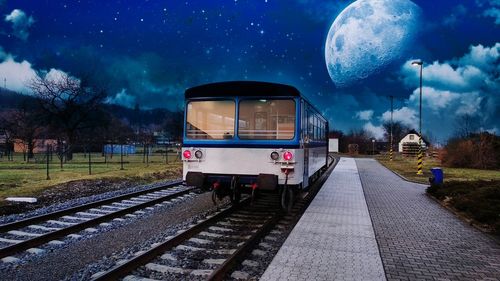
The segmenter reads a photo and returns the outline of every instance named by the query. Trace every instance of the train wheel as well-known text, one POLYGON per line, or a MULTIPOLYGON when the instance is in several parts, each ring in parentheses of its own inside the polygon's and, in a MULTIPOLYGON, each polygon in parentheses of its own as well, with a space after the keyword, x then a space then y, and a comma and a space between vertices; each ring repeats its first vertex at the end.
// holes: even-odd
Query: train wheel
POLYGON ((217 206, 218 208, 217 195, 215 188, 213 191, 212 189, 212 199, 214 206, 217 206))
POLYGON ((230 199, 231 199, 231 203, 236 205, 237 204, 240 202, 241 198, 241 193, 238 189, 234 190, 231 194, 230 199))
POLYGON ((253 204, 255 202, 257 194, 257 189, 252 189, 251 196, 251 203, 253 204))
POLYGON ((294 195, 293 188, 289 186, 285 185, 281 194, 281 206, 283 210, 287 212, 287 213, 291 211, 293 204, 294 199, 294 195))
POLYGON ((237 176, 233 176, 232 180, 231 181, 230 200, 233 205, 235 205, 239 203, 241 198, 241 192, 239 182, 239 180, 237 176))

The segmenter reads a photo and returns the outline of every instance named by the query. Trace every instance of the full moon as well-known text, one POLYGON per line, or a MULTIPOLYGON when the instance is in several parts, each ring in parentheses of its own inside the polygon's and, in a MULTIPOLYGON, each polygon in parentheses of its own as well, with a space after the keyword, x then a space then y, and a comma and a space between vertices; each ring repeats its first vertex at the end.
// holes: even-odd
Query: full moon
POLYGON ((416 34, 421 10, 417 5, 408 0, 358 0, 347 7, 338 15, 330 28, 325 45, 325 60, 329 74, 334 83, 339 87, 347 86, 367 77, 401 57, 408 46, 413 40, 416 34))

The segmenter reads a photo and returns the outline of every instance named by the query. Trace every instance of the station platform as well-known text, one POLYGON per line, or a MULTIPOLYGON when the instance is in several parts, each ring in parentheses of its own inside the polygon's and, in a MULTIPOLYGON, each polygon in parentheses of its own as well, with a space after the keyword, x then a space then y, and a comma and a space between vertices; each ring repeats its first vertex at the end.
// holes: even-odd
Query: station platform
POLYGON ((407 182, 387 169, 374 159, 352 158, 340 158, 339 162, 262 276, 260 280, 473 280, 500 280, 500 242, 463 221, 425 194, 426 185, 407 182))
POLYGON ((261 278, 261 280, 385 280, 385 275, 372 224, 365 199, 355 160, 351 158, 341 158, 334 170, 307 209, 261 278))

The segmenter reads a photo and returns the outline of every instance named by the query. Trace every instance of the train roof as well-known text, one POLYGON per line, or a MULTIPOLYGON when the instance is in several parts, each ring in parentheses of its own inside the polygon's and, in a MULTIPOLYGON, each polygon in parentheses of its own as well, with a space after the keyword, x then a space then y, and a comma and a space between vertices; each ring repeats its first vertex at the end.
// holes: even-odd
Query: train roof
POLYGON ((300 92, 293 86, 283 84, 266 82, 248 81, 230 81, 228 82, 221 82, 213 83, 197 86, 190 88, 185 91, 185 98, 208 97, 242 96, 301 96, 300 92))

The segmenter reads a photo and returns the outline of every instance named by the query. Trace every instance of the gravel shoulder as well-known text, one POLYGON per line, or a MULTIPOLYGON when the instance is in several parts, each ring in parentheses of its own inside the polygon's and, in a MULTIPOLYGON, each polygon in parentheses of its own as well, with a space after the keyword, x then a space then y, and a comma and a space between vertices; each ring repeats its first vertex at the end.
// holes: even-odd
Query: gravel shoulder
POLYGON ((0 205, 0 223, 3 223, 9 215, 22 214, 33 212, 37 213, 38 209, 53 208, 62 205, 66 207, 74 202, 74 205, 79 205, 81 201, 90 202, 86 200, 95 196, 103 196, 106 198, 107 193, 120 194, 131 192, 135 189, 146 188, 157 183, 162 183, 166 181, 171 181, 180 177, 182 172, 181 167, 175 169, 167 170, 163 172, 153 173, 145 177, 110 178, 87 180, 76 180, 56 185, 46 189, 38 195, 36 203, 19 203, 2 201, 0 205))
POLYGON ((168 235, 172 235, 202 217, 216 211, 211 202, 210 193, 205 193, 187 198, 156 210, 148 215, 142 216, 109 230, 75 242, 70 241, 63 246, 19 264, 9 267, 0 270, 2 280, 87 280, 94 274, 113 266, 118 260, 131 257, 135 252, 146 249, 153 243, 165 240, 168 235))
POLYGON ((0 207, 0 213, 4 212, 3 216, 0 215, 0 224, 3 224, 56 211, 89 203, 125 194, 149 189, 173 182, 173 180, 168 179, 149 184, 140 185, 127 180, 115 182, 101 181, 94 181, 85 185, 80 188, 81 182, 76 186, 59 187, 55 190, 50 191, 52 200, 42 201, 36 204, 30 205, 26 204, 12 204, 10 206, 4 206, 0 207))

